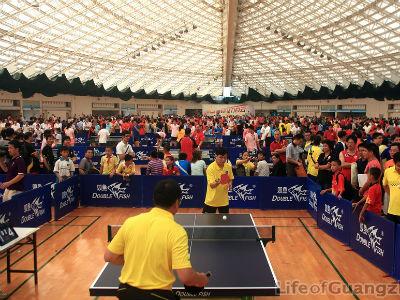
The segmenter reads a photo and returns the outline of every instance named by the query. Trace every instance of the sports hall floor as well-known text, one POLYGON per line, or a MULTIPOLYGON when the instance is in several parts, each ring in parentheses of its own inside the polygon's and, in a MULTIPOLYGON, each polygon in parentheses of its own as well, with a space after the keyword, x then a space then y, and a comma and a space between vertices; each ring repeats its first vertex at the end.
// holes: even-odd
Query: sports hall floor
MULTIPOLYGON (((39 283, 36 288, 31 274, 12 274, 12 283, 6 286, 5 258, 0 260, 0 282, 2 287, 12 295, 9 299, 54 299, 58 300, 67 299, 95 299, 89 296, 88 289, 103 265, 103 251, 106 244, 107 233, 106 228, 107 224, 121 224, 128 217, 148 210, 141 208, 106 208, 84 207, 76 210, 59 221, 53 221, 43 226, 38 233, 38 251, 39 283)), ((395 280, 378 269, 345 246, 317 228, 315 222, 306 211, 270 211, 239 209, 232 209, 230 213, 252 213, 258 225, 277 225, 277 242, 268 244, 267 251, 276 274, 281 283, 281 290, 282 294, 278 299, 377 299, 375 295, 368 296, 349 293, 334 295, 286 295, 282 282, 298 280, 300 283, 310 285, 324 281, 332 281, 351 284, 360 283, 383 283, 394 284, 395 280)), ((31 268, 33 260, 30 246, 22 246, 11 256, 17 267, 31 268)), ((200 212, 200 209, 181 209, 180 212, 200 212)), ((400 295, 384 296, 384 299, 399 299, 400 295)), ((262 296, 255 299, 267 299, 262 296)))

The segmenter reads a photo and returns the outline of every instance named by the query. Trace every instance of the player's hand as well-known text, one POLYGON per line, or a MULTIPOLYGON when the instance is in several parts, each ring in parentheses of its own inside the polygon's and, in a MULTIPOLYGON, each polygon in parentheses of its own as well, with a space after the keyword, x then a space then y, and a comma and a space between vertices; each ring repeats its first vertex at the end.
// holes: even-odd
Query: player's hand
POLYGON ((195 286, 199 287, 203 287, 207 285, 209 280, 209 279, 206 273, 197 273, 198 277, 198 281, 197 281, 195 286))
POLYGON ((0 189, 4 189, 4 190, 8 188, 10 186, 9 182, 5 182, 0 184, 0 189))
POLYGON ((325 190, 321 190, 320 193, 320 195, 324 195, 327 191, 325 190))
POLYGON ((111 178, 113 177, 115 173, 113 172, 112 171, 109 175, 110 179, 111 178))
POLYGON ((220 182, 220 178, 218 178, 215 180, 215 184, 219 184, 220 182))

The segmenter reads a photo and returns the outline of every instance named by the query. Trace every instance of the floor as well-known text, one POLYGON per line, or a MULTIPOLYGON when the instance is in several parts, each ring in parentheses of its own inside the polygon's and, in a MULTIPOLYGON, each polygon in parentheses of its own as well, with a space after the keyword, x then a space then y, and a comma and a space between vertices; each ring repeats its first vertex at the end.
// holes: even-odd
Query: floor
MULTIPOLYGON (((277 225, 277 242, 268 244, 267 251, 281 287, 281 299, 375 299, 379 297, 387 299, 400 299, 400 285, 377 268, 342 244, 318 229, 315 222, 306 211, 272 211, 232 209, 231 213, 252 213, 257 225, 277 225)), ((146 211, 142 208, 103 208, 87 207, 79 208, 59 221, 54 221, 42 226, 38 233, 38 249, 39 285, 35 286, 33 278, 30 274, 12 274, 12 283, 6 285, 5 258, 0 260, 0 286, 11 295, 9 299, 95 299, 89 296, 88 288, 103 265, 103 251, 106 245, 107 233, 106 228, 107 224, 121 224, 127 217, 146 211)), ((12 258, 15 267, 30 268, 32 264, 32 254, 30 246, 22 246, 13 253, 12 258)), ((200 209, 182 209, 181 212, 200 212, 200 209)), ((264 296, 255 299, 266 299, 264 296)))

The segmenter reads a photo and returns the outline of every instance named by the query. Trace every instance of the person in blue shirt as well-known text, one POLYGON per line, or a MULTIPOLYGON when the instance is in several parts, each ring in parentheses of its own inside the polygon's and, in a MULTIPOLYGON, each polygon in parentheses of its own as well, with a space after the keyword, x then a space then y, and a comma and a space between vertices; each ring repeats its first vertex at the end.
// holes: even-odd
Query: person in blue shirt
POLYGON ((179 154, 178 159, 175 163, 175 164, 179 169, 181 177, 182 176, 186 176, 191 175, 191 167, 190 163, 187 159, 187 154, 183 152, 182 152, 180 153, 179 154))
POLYGON ((223 140, 222 135, 223 131, 222 126, 221 128, 219 124, 217 124, 214 129, 215 142, 215 146, 218 147, 222 147, 223 140))

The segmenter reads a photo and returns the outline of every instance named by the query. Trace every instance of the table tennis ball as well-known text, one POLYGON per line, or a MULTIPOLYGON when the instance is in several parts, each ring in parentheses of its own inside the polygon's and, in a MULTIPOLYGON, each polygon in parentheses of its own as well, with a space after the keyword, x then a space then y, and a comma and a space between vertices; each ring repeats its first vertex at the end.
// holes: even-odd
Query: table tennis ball
POLYGON ((224 220, 228 219, 226 218, 228 217, 224 215, 222 218, 224 220))

